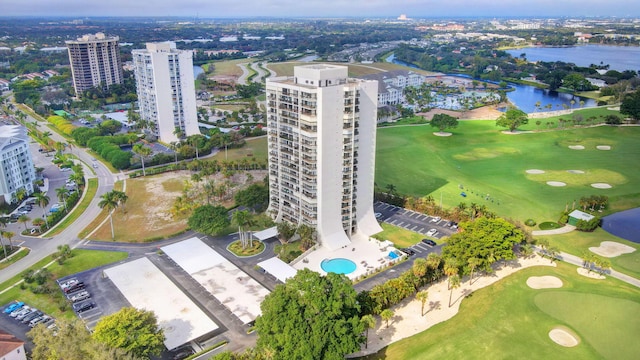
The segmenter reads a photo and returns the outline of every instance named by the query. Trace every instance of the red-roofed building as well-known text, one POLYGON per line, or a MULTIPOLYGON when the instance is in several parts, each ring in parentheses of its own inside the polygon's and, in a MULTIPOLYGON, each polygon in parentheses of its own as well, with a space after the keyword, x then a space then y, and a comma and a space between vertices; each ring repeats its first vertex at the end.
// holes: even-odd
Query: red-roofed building
POLYGON ((24 342, 18 339, 12 335, 1 330, 0 331, 0 359, 5 360, 27 360, 26 355, 24 347, 24 342))

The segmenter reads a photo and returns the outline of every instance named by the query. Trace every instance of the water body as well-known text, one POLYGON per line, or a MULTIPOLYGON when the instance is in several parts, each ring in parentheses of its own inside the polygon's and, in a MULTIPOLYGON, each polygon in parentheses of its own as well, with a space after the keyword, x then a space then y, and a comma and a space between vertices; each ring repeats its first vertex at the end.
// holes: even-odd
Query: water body
MULTIPOLYGON (((542 111, 547 111, 562 110, 566 108, 579 108, 582 100, 584 107, 591 107, 596 106, 596 100, 580 97, 565 93, 561 93, 544 89, 540 89, 533 86, 509 83, 509 86, 515 90, 506 93, 510 102, 526 113, 532 113, 542 111), (536 109, 535 103, 540 103, 541 109, 536 109), (544 107, 551 104, 551 108, 544 107), (570 104, 573 99, 574 104, 570 104)), ((395 55, 392 54, 386 58, 386 61, 414 68, 418 68, 415 65, 406 63, 395 59, 395 55)), ((444 105, 450 103, 454 104, 457 103, 456 99, 442 101, 444 105)), ((469 76, 448 74, 448 76, 454 76, 466 78, 470 78, 469 76)), ((457 109, 454 105, 451 109, 457 109)), ((444 108, 451 108, 445 105, 444 108)))
POLYGON ((636 243, 640 243, 640 208, 636 208, 620 212, 607 216, 602 219, 602 228, 606 231, 614 235, 636 243))
POLYGON ((581 45, 583 46, 565 47, 535 47, 507 50, 506 52, 514 57, 518 57, 524 52, 528 61, 538 61, 551 62, 560 61, 569 63, 573 63, 579 66, 587 67, 593 64, 600 65, 601 63, 610 65, 610 69, 620 71, 629 70, 640 71, 640 47, 613 46, 605 45, 581 45))
POLYGON ((202 67, 198 66, 193 66, 194 78, 195 80, 200 74, 204 73, 204 69, 202 67))

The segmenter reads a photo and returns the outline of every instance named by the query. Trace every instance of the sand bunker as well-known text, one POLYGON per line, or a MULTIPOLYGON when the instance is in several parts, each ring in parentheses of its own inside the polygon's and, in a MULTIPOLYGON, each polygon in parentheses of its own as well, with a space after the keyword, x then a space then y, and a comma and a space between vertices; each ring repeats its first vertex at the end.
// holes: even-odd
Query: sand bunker
POLYGON ((448 132, 435 132, 432 134, 436 136, 445 137, 452 136, 452 133, 448 132))
POLYGON ((594 253, 601 256, 606 257, 610 257, 608 258, 619 256, 623 254, 631 253, 636 250, 632 247, 619 243, 611 241, 605 241, 600 243, 600 247, 590 247, 589 250, 594 253))
POLYGON ((553 329, 549 333, 550 339, 559 345, 566 347, 573 347, 578 346, 579 342, 578 338, 567 329, 562 327, 558 327, 553 329))
POLYGON ((547 185, 555 187, 561 187, 566 186, 566 183, 557 181, 549 181, 548 180, 547 185))
POLYGON ((525 171, 527 172, 525 173, 532 174, 542 174, 546 172, 544 170, 534 169, 530 169, 525 171))
POLYGON ((605 183, 594 183, 590 185, 594 188, 603 189, 609 189, 613 187, 609 184, 605 183))
POLYGON ((562 281, 558 278, 554 276, 542 276, 538 277, 529 277, 525 283, 531 288, 536 289, 555 288, 559 288, 563 286, 562 281))
POLYGON ((602 280, 606 278, 605 276, 601 275, 596 272, 592 270, 591 271, 582 267, 578 267, 580 268, 577 268, 577 273, 580 275, 590 278, 595 279, 602 280))
POLYGON ((576 150, 583 150, 586 148, 582 145, 572 145, 567 147, 569 147, 569 149, 576 150))
POLYGON ((568 173, 577 174, 584 174, 585 172, 581 170, 567 170, 568 173))
POLYGON ((611 146, 607 145, 599 145, 595 147, 599 150, 611 150, 611 146))

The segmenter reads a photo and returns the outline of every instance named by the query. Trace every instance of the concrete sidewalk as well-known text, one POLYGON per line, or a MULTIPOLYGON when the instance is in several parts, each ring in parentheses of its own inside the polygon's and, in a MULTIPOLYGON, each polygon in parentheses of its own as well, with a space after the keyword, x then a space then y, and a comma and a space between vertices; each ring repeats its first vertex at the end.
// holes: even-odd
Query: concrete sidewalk
POLYGON ((576 227, 571 225, 566 224, 564 227, 556 229, 546 230, 538 230, 532 231, 532 235, 537 236, 554 235, 559 234, 563 234, 568 233, 576 229, 576 227))

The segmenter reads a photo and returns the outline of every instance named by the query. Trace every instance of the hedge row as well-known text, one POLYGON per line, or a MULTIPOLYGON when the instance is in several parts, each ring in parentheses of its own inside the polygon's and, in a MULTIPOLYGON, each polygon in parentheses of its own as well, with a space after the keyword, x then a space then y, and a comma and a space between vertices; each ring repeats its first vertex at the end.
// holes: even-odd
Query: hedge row
POLYGON ((59 130, 68 135, 72 135, 73 130, 77 128, 68 120, 60 116, 51 116, 47 118, 47 121, 52 124, 59 130))

